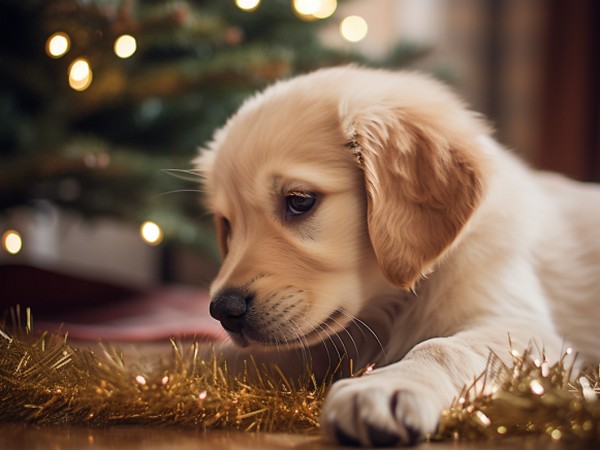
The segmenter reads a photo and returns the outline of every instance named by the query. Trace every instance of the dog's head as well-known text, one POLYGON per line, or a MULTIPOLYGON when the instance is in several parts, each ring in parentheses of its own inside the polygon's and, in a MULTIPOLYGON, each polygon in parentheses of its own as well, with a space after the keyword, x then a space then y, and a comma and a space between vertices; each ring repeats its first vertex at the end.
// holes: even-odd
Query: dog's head
POLYGON ((223 264, 211 288, 211 313, 241 346, 254 342, 265 344, 308 343, 340 330, 374 298, 389 295, 392 291, 413 289, 421 277, 430 271, 456 241, 480 201, 484 189, 482 160, 477 139, 488 131, 461 103, 440 84, 420 75, 348 67, 323 70, 277 84, 246 102, 220 131, 196 161, 203 176, 208 206, 214 214, 223 264))

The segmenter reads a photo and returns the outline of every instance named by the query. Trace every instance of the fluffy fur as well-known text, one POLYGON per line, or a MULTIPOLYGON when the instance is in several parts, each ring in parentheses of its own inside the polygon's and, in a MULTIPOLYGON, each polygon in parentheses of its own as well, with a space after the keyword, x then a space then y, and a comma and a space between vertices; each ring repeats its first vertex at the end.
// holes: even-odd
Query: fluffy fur
POLYGON ((342 379, 333 385, 322 411, 322 431, 339 442, 366 445, 410 444, 435 430, 439 415, 463 387, 484 369, 490 350, 502 357, 508 355, 508 335, 516 348, 525 348, 534 340, 550 359, 558 357, 568 343, 580 353, 579 361, 600 361, 597 321, 600 292, 600 187, 581 184, 557 176, 535 173, 494 141, 486 125, 444 86, 423 75, 346 67, 326 69, 275 84, 246 102, 213 139, 196 162, 203 178, 208 206, 215 216, 223 258, 222 267, 211 288, 216 316, 221 319, 236 343, 275 360, 291 371, 310 362, 318 374, 330 369, 339 354, 353 359, 355 367, 372 362, 376 368, 366 377, 342 379), (300 215, 289 214, 289 198, 313 195, 315 205, 300 215))

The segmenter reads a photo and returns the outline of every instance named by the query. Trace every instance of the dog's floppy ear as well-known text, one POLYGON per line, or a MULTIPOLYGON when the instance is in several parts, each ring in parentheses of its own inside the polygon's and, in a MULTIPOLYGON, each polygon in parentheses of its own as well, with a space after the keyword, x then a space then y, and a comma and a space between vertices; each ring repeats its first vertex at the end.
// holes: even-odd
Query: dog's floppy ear
MULTIPOLYGON (((350 148, 363 171, 368 200, 368 230, 377 259, 386 277, 395 285, 403 289, 413 289, 417 281, 431 270, 436 261, 451 245, 478 205, 484 189, 479 157, 474 151, 475 135, 460 122, 460 118, 444 117, 440 112, 423 109, 398 108, 389 105, 368 107, 354 114, 346 114, 343 125, 350 148)), ((477 123, 475 118, 469 117, 473 124, 477 123)))

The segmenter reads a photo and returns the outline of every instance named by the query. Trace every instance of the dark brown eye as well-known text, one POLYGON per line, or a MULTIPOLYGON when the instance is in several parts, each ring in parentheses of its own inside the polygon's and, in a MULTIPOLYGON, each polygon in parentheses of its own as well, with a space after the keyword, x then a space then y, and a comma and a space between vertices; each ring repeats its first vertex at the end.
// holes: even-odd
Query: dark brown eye
POLYGON ((290 193, 286 197, 286 217, 294 217, 302 215, 306 213, 311 210, 314 206, 316 202, 317 196, 315 193, 305 192, 297 192, 295 191, 290 193))

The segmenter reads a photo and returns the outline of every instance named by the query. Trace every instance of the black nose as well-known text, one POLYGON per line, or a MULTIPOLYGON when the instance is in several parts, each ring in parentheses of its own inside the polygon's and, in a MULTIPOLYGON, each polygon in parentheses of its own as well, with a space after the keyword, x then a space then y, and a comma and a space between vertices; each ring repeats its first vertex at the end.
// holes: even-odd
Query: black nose
POLYGON ((245 319, 247 310, 252 297, 248 292, 241 289, 234 288, 230 288, 219 291, 210 304, 210 315, 214 318, 220 321, 222 325, 226 330, 239 333, 242 329, 245 323, 245 319))

